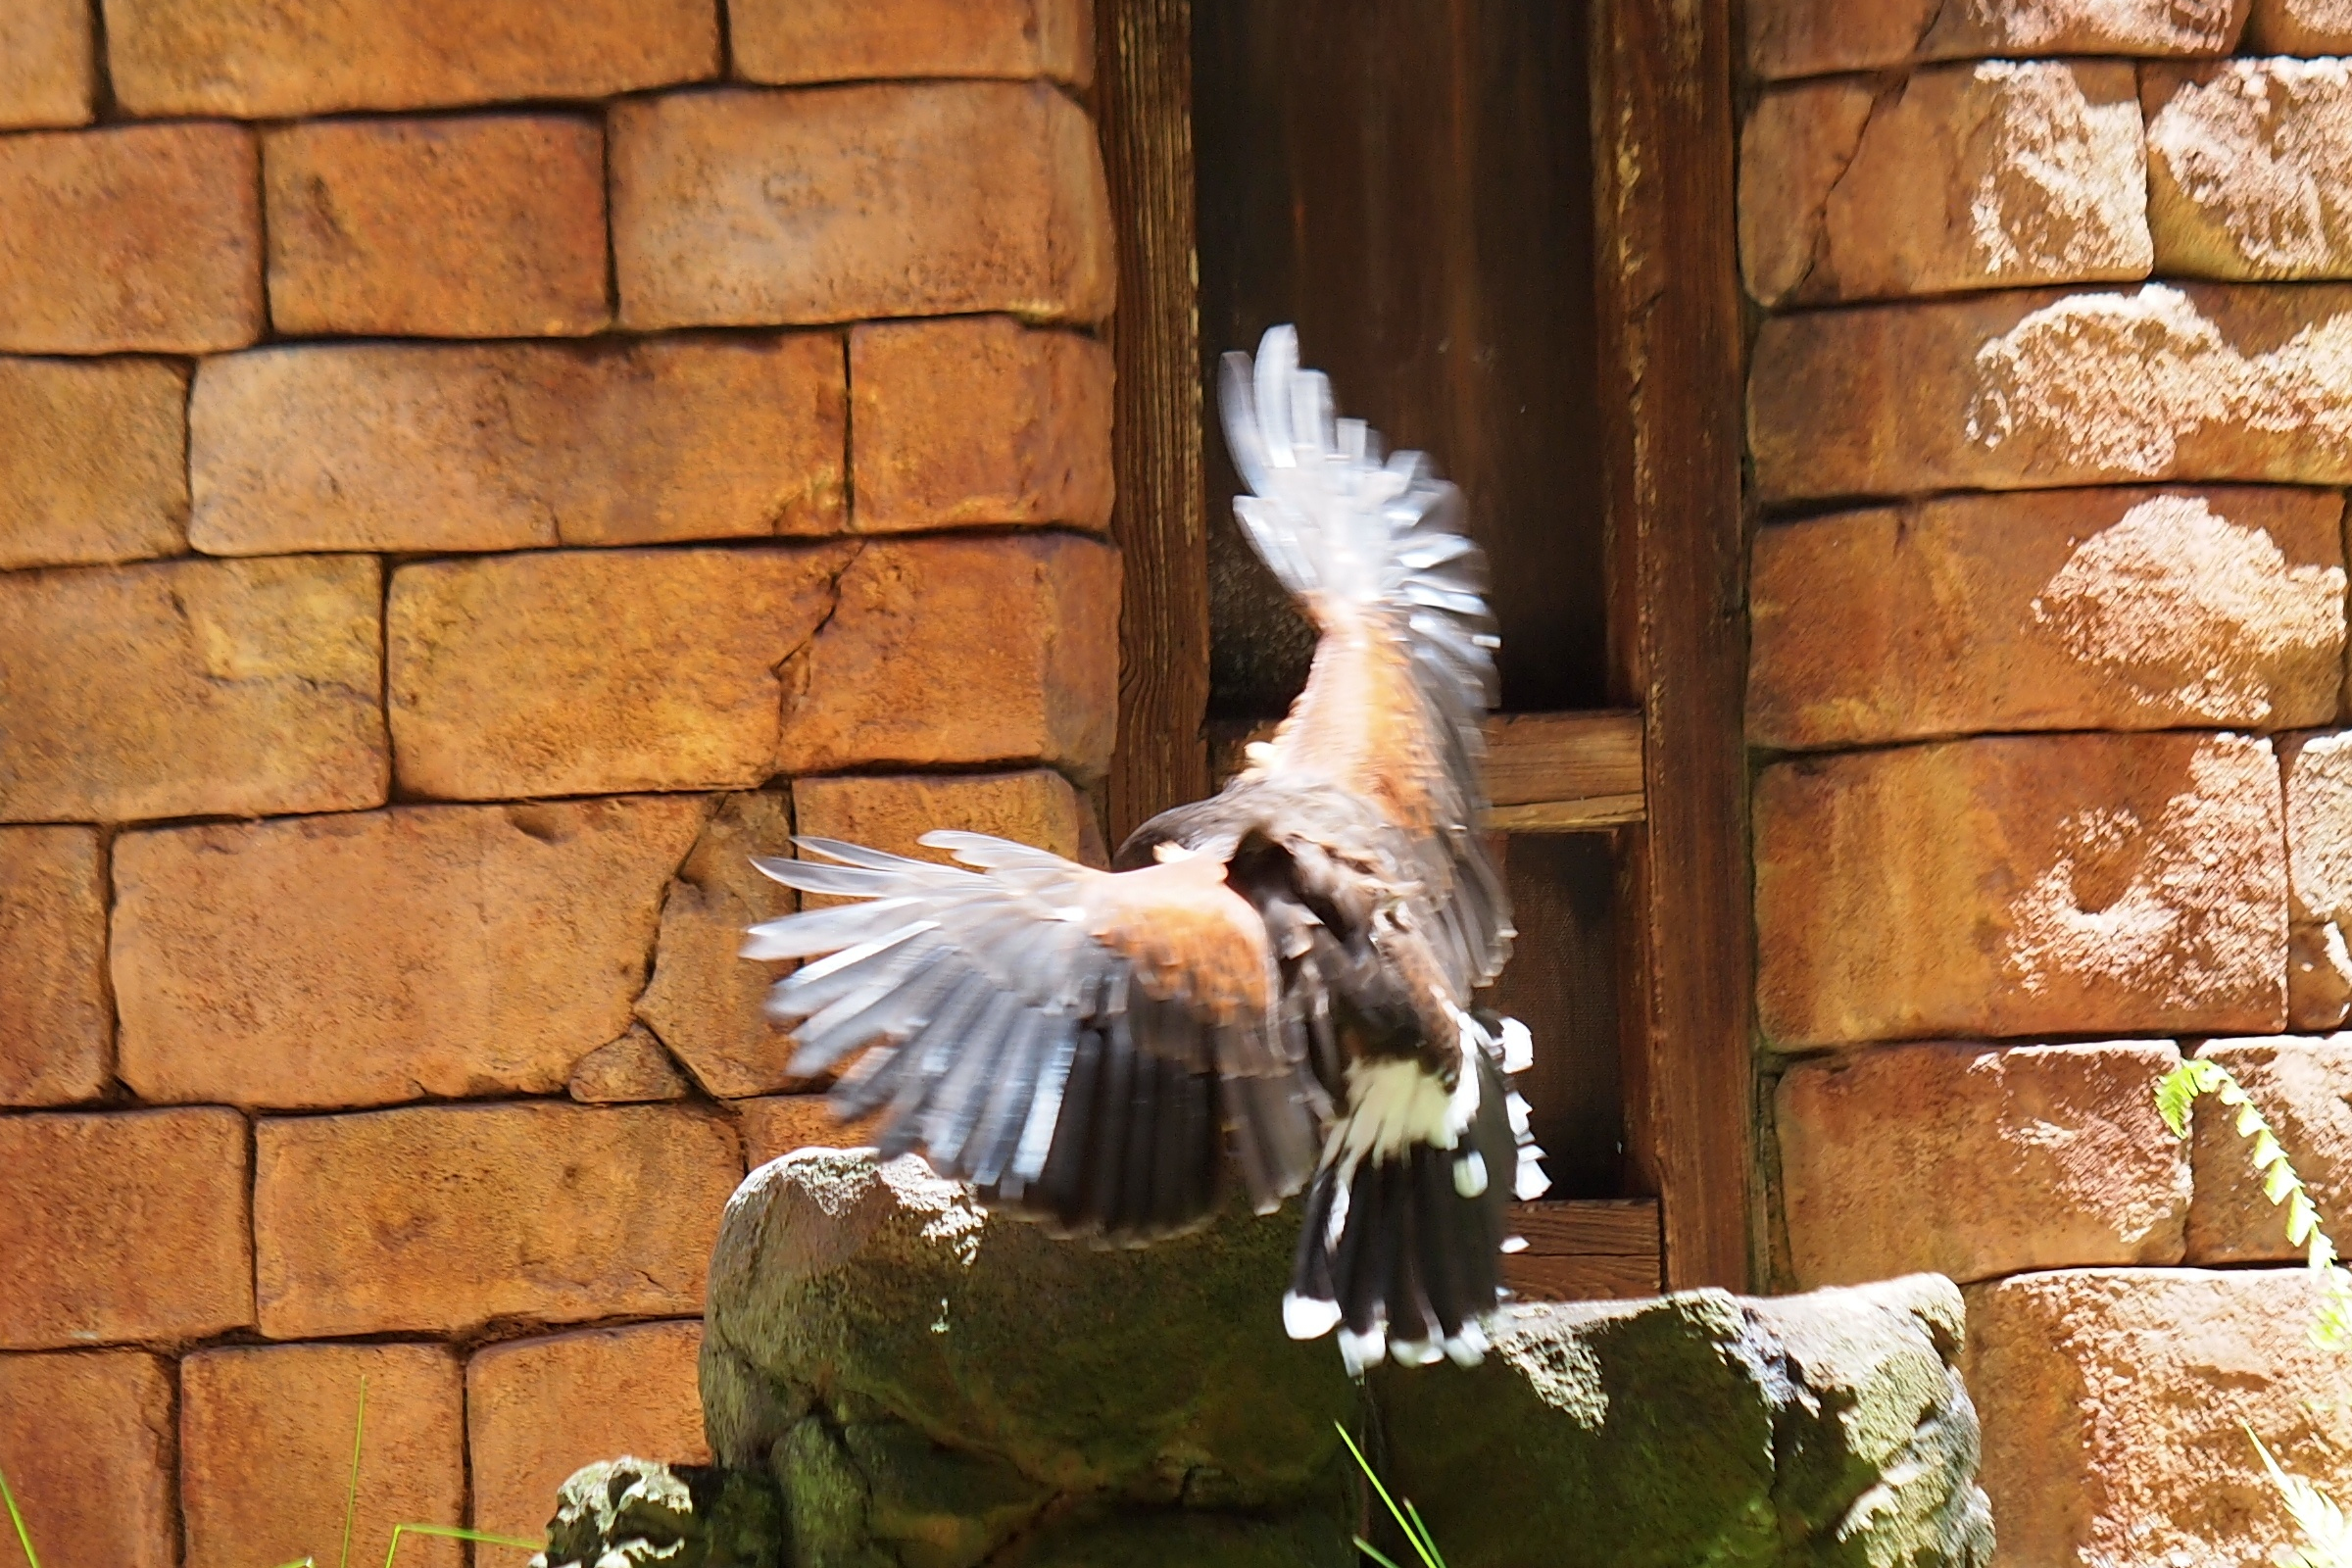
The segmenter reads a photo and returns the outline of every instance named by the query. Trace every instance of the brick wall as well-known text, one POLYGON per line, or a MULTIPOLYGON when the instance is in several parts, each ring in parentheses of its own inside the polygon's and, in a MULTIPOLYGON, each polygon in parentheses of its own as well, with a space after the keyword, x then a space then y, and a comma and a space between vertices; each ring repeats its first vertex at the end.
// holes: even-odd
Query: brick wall
MULTIPOLYGON (((693 1375, 707 1254, 723 1200, 747 1165, 823 1132, 735 950, 738 930, 790 897, 746 865, 798 828, 900 846, 940 820, 1084 849, 1113 726, 1117 583, 1108 517, 1111 232, 1086 92, 1094 47, 1085 0, 10 0, 0 25, 0 1456, 54 1568, 242 1568, 335 1550, 355 1399, 368 1386, 357 1549, 407 1518, 532 1535, 575 1463, 628 1449, 688 1458, 702 1446, 693 1375)), ((461 1547, 419 1540, 404 1561, 452 1565, 461 1547)))
POLYGON ((2352 1486, 2346 1364, 2305 1343, 2313 1296, 2224 1118, 2207 1114, 2189 1151, 2162 1128, 2150 1091, 2184 1052, 2230 1061, 2278 1124, 2341 1236, 2352 1219, 2352 740, 2347 740, 2344 488, 2352 484, 2352 10, 2321 0, 1936 4, 1934 0, 1751 0, 1739 220, 1746 285, 1760 312, 1748 404, 1754 501, 1751 684, 1760 1022, 1767 1041, 1776 1272, 1793 1287, 1936 1268, 1968 1285, 1972 1373, 2004 1563, 2250 1562, 2285 1532, 2240 1422, 2306 1473, 2352 1486))

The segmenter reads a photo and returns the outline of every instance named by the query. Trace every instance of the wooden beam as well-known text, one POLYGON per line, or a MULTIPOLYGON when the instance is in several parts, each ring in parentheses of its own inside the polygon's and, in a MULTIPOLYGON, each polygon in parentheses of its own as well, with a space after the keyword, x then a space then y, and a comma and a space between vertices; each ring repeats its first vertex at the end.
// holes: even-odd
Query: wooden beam
POLYGON ((1118 732, 1107 788, 1112 844, 1157 811, 1206 795, 1210 778, 1201 727, 1208 697, 1209 613, 1197 303, 1195 174, 1191 115, 1191 0, 1107 0, 1098 8, 1098 121, 1118 240, 1118 308, 1112 338, 1117 373, 1113 448, 1117 494, 1111 527, 1124 566, 1118 732))
POLYGON ((1645 714, 1646 823, 1628 837, 1619 928, 1628 940, 1624 999, 1629 1163, 1638 1189, 1661 1194, 1666 1282, 1674 1287, 1749 1285, 1755 1098, 1742 709, 1745 628, 1740 483, 1742 351, 1735 252, 1732 7, 1676 0, 1597 0, 1592 48, 1598 312, 1610 555, 1613 695, 1645 714))
POLYGON ((1615 1299, 1656 1295, 1663 1287, 1659 1202, 1655 1200, 1542 1201, 1513 1205, 1509 1226, 1529 1243, 1525 1250, 1505 1256, 1505 1281, 1523 1299, 1615 1299))

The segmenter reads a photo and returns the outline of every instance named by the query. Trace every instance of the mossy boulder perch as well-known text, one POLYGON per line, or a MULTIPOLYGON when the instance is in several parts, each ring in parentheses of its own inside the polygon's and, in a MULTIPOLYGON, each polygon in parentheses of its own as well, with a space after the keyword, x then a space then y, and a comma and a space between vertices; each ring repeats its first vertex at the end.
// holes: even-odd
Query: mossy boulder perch
MULTIPOLYGON (((1844 1568, 1980 1568, 1991 1552, 1973 1411, 1952 1365, 1961 1334, 1959 1292, 1932 1276, 1770 1301, 1700 1291, 1649 1301, 1515 1307, 1482 1368, 1383 1369, 1363 1388, 1349 1382, 1331 1344, 1289 1342, 1279 1320, 1297 1218, 1233 1215, 1202 1233, 1141 1250, 1097 1250, 996 1217, 912 1158, 879 1164, 866 1152, 806 1150, 757 1170, 730 1202, 711 1272, 701 1385, 717 1473, 741 1478, 723 1494, 703 1477, 673 1489, 706 1516, 678 1540, 730 1543, 772 1529, 778 1568, 1352 1568, 1351 1535, 1373 1522, 1334 1423, 1364 1434, 1391 1485, 1416 1500, 1453 1568, 1653 1563, 1844 1568)), ((752 1568, 742 1555, 698 1557, 680 1568, 752 1568)))

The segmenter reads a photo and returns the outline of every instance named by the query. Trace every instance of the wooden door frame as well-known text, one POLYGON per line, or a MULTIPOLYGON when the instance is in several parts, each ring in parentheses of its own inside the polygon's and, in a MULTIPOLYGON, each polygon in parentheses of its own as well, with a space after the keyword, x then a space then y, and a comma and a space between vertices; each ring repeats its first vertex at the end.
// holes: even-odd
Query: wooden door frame
MULTIPOLYGON (((1751 1286, 1756 1120, 1742 696, 1746 639, 1740 485, 1742 343, 1735 254, 1733 56, 1728 7, 1676 0, 1593 0, 1591 65, 1613 699, 1632 712, 1560 729, 1592 735, 1560 751, 1552 788, 1520 792, 1541 826, 1623 824, 1619 906, 1628 1152, 1634 1183, 1658 1199, 1664 1281, 1670 1288, 1751 1286), (1625 806, 1638 713, 1641 809, 1625 806)), ((1114 458, 1120 497, 1111 527, 1124 559, 1119 731, 1105 802, 1114 840, 1157 810, 1205 795, 1214 776, 1204 735, 1209 637, 1191 107, 1191 0, 1100 0, 1095 99, 1120 244, 1114 458)))

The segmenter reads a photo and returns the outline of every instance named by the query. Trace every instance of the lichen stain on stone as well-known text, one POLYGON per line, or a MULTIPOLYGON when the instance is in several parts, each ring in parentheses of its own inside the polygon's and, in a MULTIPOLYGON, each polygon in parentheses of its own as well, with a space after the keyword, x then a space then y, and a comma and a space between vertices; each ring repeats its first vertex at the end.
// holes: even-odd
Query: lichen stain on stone
POLYGON ((2084 92, 2082 73, 2072 63, 1984 62, 1973 69, 1973 82, 1986 89, 1986 113, 1969 128, 1962 168, 1976 171, 1968 214, 1974 250, 1988 278, 2116 275, 2114 268, 2146 270, 2154 259, 2144 218, 2140 109, 2130 97, 2094 104, 2084 92))
POLYGON ((2345 115, 2352 99, 2352 64, 2340 59, 2301 60, 2278 59, 2230 61, 2206 81, 2185 80, 2148 124, 2147 147, 2200 215, 2223 230, 2248 268, 2265 276, 2334 276, 2352 246, 2352 175, 2340 153, 2345 115))
POLYGON ((2279 661, 2300 656, 2325 658, 2339 646, 2346 574, 2336 566, 2291 565, 2269 534, 2220 517, 2202 495, 2161 495, 2132 506, 2116 523, 2082 540, 2032 602, 2032 614, 2075 659, 2108 668, 2128 683, 2142 706, 2222 722, 2267 721, 2279 661))

